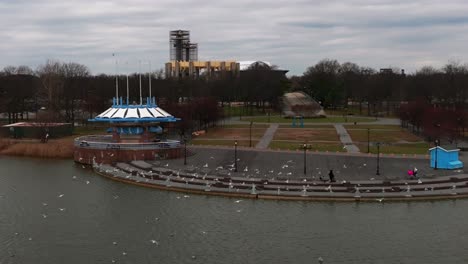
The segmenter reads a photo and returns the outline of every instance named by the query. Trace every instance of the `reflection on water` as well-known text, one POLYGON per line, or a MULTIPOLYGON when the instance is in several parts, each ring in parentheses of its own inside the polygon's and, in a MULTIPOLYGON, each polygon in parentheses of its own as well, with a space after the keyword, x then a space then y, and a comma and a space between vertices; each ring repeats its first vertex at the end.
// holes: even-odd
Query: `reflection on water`
POLYGON ((322 257, 325 263, 462 263, 468 261, 468 230, 465 226, 468 200, 406 203, 328 203, 244 200, 168 192, 126 185, 105 179, 80 166, 75 166, 72 161, 54 161, 0 157, 0 263, 65 263, 123 263, 318 263, 317 258, 322 257))

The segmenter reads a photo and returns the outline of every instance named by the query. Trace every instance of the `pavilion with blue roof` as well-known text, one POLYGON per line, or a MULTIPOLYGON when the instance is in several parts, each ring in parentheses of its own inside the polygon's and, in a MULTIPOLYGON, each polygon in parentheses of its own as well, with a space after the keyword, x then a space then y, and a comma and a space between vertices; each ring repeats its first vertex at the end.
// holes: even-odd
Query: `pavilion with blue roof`
POLYGON ((162 133, 163 128, 159 125, 163 123, 172 123, 181 119, 173 116, 158 106, 154 97, 146 97, 146 104, 128 104, 128 99, 126 104, 123 103, 123 97, 117 98, 114 97, 112 106, 94 118, 88 120, 91 122, 97 122, 108 123, 111 127, 106 131, 113 134, 113 142, 120 142, 121 138, 121 135, 141 135, 141 142, 146 142, 151 140, 151 134, 158 133, 158 134, 162 133))

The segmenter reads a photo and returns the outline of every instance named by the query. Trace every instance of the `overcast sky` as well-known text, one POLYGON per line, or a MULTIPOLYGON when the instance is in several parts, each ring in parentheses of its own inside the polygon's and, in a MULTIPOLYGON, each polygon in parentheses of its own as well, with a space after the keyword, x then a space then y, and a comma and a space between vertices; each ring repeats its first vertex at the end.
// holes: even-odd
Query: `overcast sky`
POLYGON ((141 68, 149 68, 149 60, 153 69, 161 69, 169 58, 168 34, 170 30, 181 29, 190 30, 192 42, 199 43, 199 60, 263 60, 290 70, 290 74, 302 74, 308 66, 313 65, 323 58, 337 59, 340 63, 348 61, 377 69, 391 66, 405 69, 410 72, 425 65, 441 67, 450 60, 468 63, 468 0, 348 0, 344 1, 322 0, 196 0, 190 1, 168 0, 120 0, 100 1, 82 0, 78 1, 52 0, 0 0, 0 68, 9 65, 29 65, 34 69, 48 59, 77 62, 88 66, 94 74, 116 72, 115 62, 117 58, 120 72, 138 71, 138 60, 144 62, 141 68))

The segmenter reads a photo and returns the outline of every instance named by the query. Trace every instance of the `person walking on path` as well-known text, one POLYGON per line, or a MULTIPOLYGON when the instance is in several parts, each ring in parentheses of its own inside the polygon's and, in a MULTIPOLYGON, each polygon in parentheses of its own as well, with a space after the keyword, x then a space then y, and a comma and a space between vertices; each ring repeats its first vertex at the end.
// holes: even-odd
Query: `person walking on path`
POLYGON ((333 171, 334 170, 330 170, 328 175, 330 180, 330 182, 335 182, 335 177, 333 171))

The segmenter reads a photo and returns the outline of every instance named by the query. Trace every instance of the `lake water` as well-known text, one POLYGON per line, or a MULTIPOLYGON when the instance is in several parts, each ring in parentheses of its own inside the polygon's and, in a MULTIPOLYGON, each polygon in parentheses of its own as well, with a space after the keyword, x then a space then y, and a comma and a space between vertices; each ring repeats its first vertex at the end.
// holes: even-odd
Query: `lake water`
POLYGON ((69 160, 46 160, 0 157, 0 263, 113 263, 172 263, 318 263, 317 258, 322 257, 326 263, 468 263, 468 200, 402 203, 329 203, 246 200, 168 192, 127 185, 103 178, 69 160))

